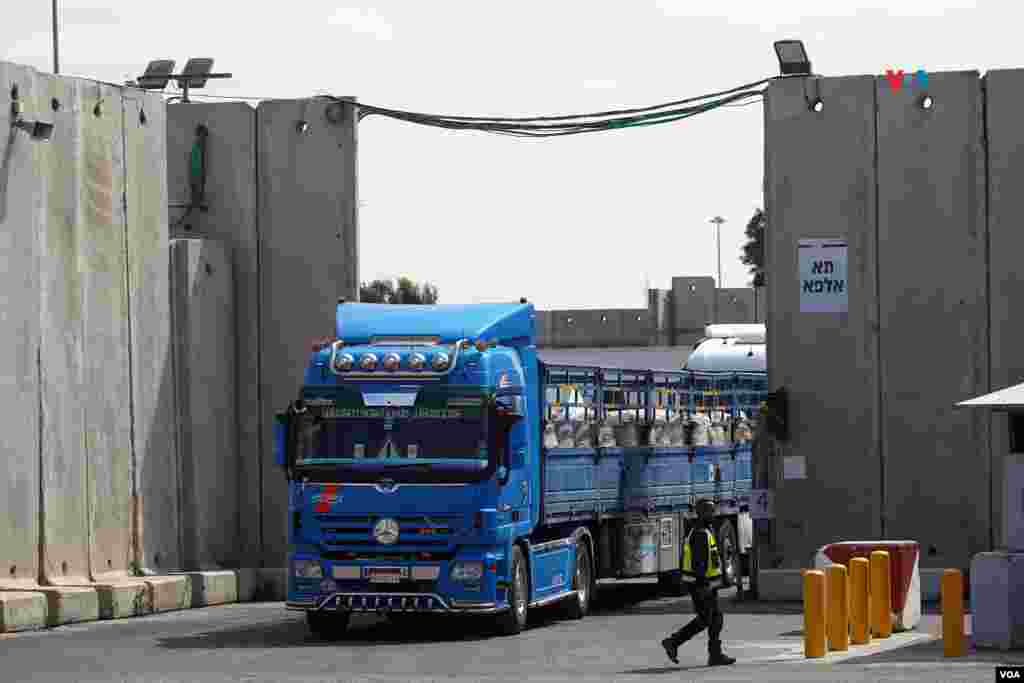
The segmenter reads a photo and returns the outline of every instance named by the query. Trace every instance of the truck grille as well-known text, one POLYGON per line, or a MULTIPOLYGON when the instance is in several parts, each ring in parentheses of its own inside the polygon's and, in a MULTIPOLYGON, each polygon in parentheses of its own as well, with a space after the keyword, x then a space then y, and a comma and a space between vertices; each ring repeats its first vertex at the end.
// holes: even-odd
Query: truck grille
MULTIPOLYGON (((448 546, 457 530, 459 518, 453 515, 406 515, 393 517, 399 522, 399 537, 396 546, 405 547, 411 546, 436 548, 448 546)), ((340 547, 381 547, 373 537, 373 527, 381 517, 329 515, 317 515, 321 530, 321 543, 325 549, 340 547)))

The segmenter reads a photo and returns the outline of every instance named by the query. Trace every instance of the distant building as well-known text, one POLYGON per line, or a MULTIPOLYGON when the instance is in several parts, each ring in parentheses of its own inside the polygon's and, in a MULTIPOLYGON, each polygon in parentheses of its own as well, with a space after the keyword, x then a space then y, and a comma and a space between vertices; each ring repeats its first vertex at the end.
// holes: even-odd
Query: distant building
POLYGON ((543 360, 553 363, 572 363, 638 369, 679 369, 685 361, 691 348, 703 336, 705 325, 712 323, 746 323, 765 322, 764 289, 744 288, 716 289, 713 277, 674 277, 669 290, 649 289, 647 308, 614 309, 537 310, 538 347, 543 360))

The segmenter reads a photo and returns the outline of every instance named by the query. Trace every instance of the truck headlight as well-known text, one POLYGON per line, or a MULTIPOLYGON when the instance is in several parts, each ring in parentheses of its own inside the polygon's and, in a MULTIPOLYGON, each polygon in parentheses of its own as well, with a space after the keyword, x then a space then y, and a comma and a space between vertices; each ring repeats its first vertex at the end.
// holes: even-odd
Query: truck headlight
POLYGON ((293 563, 293 575, 298 578, 314 578, 318 579, 323 577, 322 567, 318 560, 295 560, 293 563))
POLYGON ((483 572, 483 561, 458 561, 453 564, 450 573, 451 580, 458 582, 478 582, 482 578, 483 572))

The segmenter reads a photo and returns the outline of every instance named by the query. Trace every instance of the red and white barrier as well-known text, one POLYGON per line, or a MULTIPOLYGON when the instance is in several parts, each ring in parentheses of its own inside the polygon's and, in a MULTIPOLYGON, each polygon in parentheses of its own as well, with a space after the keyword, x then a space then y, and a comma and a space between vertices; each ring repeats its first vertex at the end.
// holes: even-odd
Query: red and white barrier
POLYGON ((848 567, 851 559, 861 557, 869 559, 872 551, 880 550, 887 551, 890 557, 891 597, 894 632, 914 629, 920 621, 922 606, 919 560, 920 555, 918 542, 913 541, 852 541, 829 544, 823 547, 815 554, 815 569, 822 569, 831 564, 840 564, 848 567))

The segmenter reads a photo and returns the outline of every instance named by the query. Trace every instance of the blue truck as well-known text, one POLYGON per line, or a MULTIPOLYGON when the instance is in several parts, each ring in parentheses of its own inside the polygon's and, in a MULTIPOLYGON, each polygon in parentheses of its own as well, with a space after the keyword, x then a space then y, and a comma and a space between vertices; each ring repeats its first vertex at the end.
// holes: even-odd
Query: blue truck
POLYGON ((546 364, 538 359, 534 307, 522 300, 517 304, 431 305, 337 304, 335 337, 314 343, 298 397, 274 419, 275 459, 285 472, 289 492, 287 608, 304 611, 311 631, 326 638, 344 633, 353 612, 372 612, 394 616, 427 613, 487 615, 498 633, 515 634, 523 630, 529 609, 556 604, 571 619, 587 615, 599 580, 656 576, 667 591, 680 593, 679 552, 698 496, 712 497, 718 504, 718 534, 728 581, 736 584, 742 573, 737 529, 750 501, 752 424, 766 393, 765 373, 630 370, 546 364))

